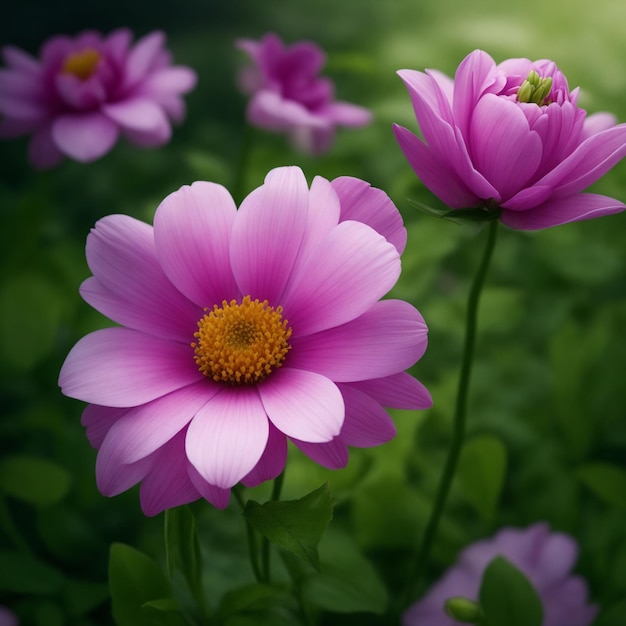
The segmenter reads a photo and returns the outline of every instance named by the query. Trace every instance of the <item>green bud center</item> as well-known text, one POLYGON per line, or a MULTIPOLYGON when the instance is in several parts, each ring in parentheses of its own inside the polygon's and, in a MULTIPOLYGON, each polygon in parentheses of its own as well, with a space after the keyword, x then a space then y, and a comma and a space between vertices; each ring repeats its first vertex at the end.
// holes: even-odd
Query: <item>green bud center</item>
POLYGON ((517 94, 517 102, 535 103, 540 106, 550 104, 547 98, 552 86, 552 77, 543 78, 533 69, 519 88, 517 94))

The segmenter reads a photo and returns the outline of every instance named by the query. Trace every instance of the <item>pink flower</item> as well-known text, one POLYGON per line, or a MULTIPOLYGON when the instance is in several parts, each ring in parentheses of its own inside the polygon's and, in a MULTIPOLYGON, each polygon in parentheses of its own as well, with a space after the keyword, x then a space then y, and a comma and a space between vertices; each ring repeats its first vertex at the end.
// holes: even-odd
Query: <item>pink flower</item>
POLYGON ((0 626, 18 626, 18 620, 14 613, 4 606, 0 606, 0 626))
POLYGON ((0 70, 0 113, 4 118, 0 123, 0 137, 10 138, 26 134, 33 134, 29 146, 29 159, 36 168, 48 168, 58 164, 65 156, 84 163, 100 158, 112 148, 121 133, 134 144, 145 147, 157 147, 169 141, 171 134, 170 120, 181 122, 185 114, 185 106, 181 95, 191 90, 196 82, 196 73, 188 67, 171 65, 171 54, 164 47, 165 35, 160 32, 150 33, 131 46, 132 33, 124 28, 105 36, 93 31, 85 31, 75 37, 55 36, 45 43, 37 60, 18 48, 7 46, 3 48, 3 56, 8 68, 0 70))
POLYGON ((419 71, 403 70, 398 72, 409 91, 423 140, 402 126, 394 125, 395 135, 409 163, 426 186, 446 204, 456 210, 479 206, 498 211, 503 223, 515 229, 533 230, 622 211, 626 206, 620 201, 603 195, 580 192, 596 181, 626 155, 626 124, 615 125, 614 116, 604 113, 587 116, 586 111, 577 106, 578 89, 570 91, 565 77, 553 62, 546 60, 510 59, 498 65, 484 51, 476 50, 467 56, 458 68, 454 80, 435 70, 419 71))
POLYGON ((247 109, 247 118, 250 124, 268 130, 286 133, 298 149, 316 155, 326 152, 330 147, 334 137, 336 126, 361 127, 371 122, 371 113, 366 109, 346 102, 334 101, 334 86, 331 80, 318 75, 325 62, 325 53, 312 42, 299 42, 286 48, 278 36, 271 33, 265 35, 260 42, 244 39, 236 40, 236 46, 248 54, 254 64, 243 69, 239 78, 241 89, 251 96, 247 109))
POLYGON ((575 541, 568 535, 561 533, 551 533, 548 524, 538 523, 526 529, 505 528, 497 533, 493 538, 476 542, 463 550, 460 554, 455 565, 450 568, 439 581, 435 583, 422 599, 410 608, 403 617, 403 626, 454 626, 459 623, 447 615, 444 609, 444 603, 449 597, 460 596, 477 601, 483 572, 491 561, 499 555, 504 557, 525 574, 542 600, 544 613, 543 626, 590 626, 599 610, 597 606, 587 604, 587 586, 583 579, 570 573, 577 558, 578 549, 575 541))
POLYGON ((141 506, 147 515, 203 497, 219 508, 227 506, 230 488, 240 481, 250 487, 276 477, 285 466, 288 439, 316 462, 328 468, 341 468, 348 462, 348 446, 365 447, 380 445, 395 436, 395 426, 383 407, 422 409, 432 404, 427 390, 404 370, 420 359, 427 345, 426 325, 416 308, 401 300, 380 300, 398 280, 406 233, 397 209, 383 192, 358 179, 343 177, 331 182, 317 176, 309 188, 300 168, 288 167, 271 170, 264 184, 245 198, 238 211, 228 191, 219 185, 200 181, 170 194, 157 209, 153 227, 122 214, 101 219, 87 238, 86 258, 93 274, 80 288, 86 302, 122 326, 98 330, 81 339, 68 355, 59 377, 64 394, 90 403, 82 417, 90 441, 99 451, 96 466, 97 484, 104 495, 113 496, 141 481, 141 506))

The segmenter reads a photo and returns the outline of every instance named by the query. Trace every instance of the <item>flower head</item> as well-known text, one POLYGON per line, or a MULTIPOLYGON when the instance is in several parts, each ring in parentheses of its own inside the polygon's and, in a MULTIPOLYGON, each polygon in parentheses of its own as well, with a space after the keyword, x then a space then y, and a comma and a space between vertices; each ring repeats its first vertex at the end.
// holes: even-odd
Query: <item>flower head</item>
POLYGON ((7 68, 0 70, 0 137, 9 138, 25 134, 33 134, 29 146, 29 159, 36 168, 48 168, 58 164, 65 156, 84 163, 100 158, 112 148, 121 134, 134 144, 146 147, 156 147, 169 141, 171 134, 170 120, 181 122, 185 114, 185 106, 181 95, 191 90, 196 83, 196 73, 187 67, 171 65, 171 53, 164 48, 165 36, 160 32, 153 32, 133 44, 131 32, 122 28, 106 36, 93 31, 85 31, 75 37, 55 36, 43 45, 38 60, 10 45, 3 48, 3 55, 7 68))
POLYGON ((241 70, 239 81, 241 89, 251 96, 247 109, 247 118, 250 124, 268 130, 286 133, 298 149, 313 154, 321 154, 329 149, 334 137, 336 126, 360 127, 371 122, 371 114, 367 109, 345 102, 335 101, 333 81, 318 75, 325 62, 325 55, 318 46, 310 42, 299 42, 287 48, 276 34, 265 34, 261 41, 242 39, 236 41, 236 46, 248 54, 254 64, 241 70))
POLYGON ((140 481, 143 512, 150 515, 203 496, 218 507, 227 506, 230 488, 240 481, 250 487, 277 476, 285 466, 288 439, 319 464, 332 469, 346 466, 349 446, 372 447, 394 437, 394 423, 383 407, 419 409, 432 404, 427 390, 405 371, 421 357, 427 345, 426 326, 417 309, 402 300, 380 300, 397 281, 406 234, 398 211, 385 193, 356 178, 342 177, 331 182, 317 176, 309 189, 301 169, 286 166, 269 172, 264 184, 245 198, 238 211, 228 191, 217 183, 197 182, 170 194, 157 208, 153 227, 122 214, 101 219, 87 238, 86 257, 93 275, 80 286, 85 301, 121 326, 99 330, 81 339, 69 354, 59 375, 63 394, 88 402, 82 418, 91 444, 99 450, 96 466, 97 484, 105 495, 116 495, 140 481))
POLYGON ((454 565, 431 588, 422 599, 412 606, 403 616, 403 626, 454 626, 459 623, 444 612, 444 603, 450 597, 459 596, 478 601, 479 590, 483 573, 489 563, 499 555, 504 557, 525 574, 534 587, 543 604, 544 616, 543 626, 590 626, 598 611, 598 607, 587 603, 587 586, 583 579, 570 573, 577 557, 578 549, 574 540, 566 534, 551 532, 547 524, 539 523, 524 529, 505 528, 499 531, 493 538, 476 542, 463 550, 454 565))
POLYGON ((14 613, 4 606, 0 606, 0 626, 18 626, 18 620, 14 613))
POLYGON ((577 106, 578 88, 570 91, 566 78, 553 62, 546 60, 510 59, 498 64, 485 52, 478 49, 467 56, 457 69, 454 80, 435 70, 419 71, 403 70, 398 72, 408 89, 423 137, 419 138, 404 127, 394 125, 395 135, 407 159, 424 184, 447 205, 455 209, 483 207, 488 211, 495 209, 503 223, 515 229, 533 230, 623 211, 626 205, 616 199, 582 191, 596 181, 626 155, 626 124, 616 125, 613 115, 602 113, 588 116, 585 110, 577 106))

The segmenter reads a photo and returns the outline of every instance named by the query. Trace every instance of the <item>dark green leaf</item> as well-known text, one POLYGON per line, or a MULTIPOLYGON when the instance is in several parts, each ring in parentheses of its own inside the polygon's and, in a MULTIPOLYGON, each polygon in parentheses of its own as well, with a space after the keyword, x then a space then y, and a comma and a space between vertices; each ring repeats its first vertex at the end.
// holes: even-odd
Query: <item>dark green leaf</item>
POLYGON ((109 581, 114 621, 119 626, 148 626, 155 623, 147 611, 142 610, 143 604, 170 596, 170 586, 167 579, 157 564, 146 555, 132 547, 119 543, 113 543, 110 550, 109 569, 109 581))
POLYGON ((0 464, 0 492, 37 506, 48 506, 59 501, 67 494, 71 481, 71 477, 68 471, 62 467, 45 459, 26 455, 15 455, 4 458, 0 464))
POLYGON ((621 508, 626 508, 626 471, 617 466, 607 463, 589 463, 580 467, 577 472, 579 479, 597 496, 609 504, 621 508))
POLYGON ((181 506, 165 511, 165 520, 164 524, 165 534, 166 559, 169 573, 171 578, 176 568, 183 574, 191 589, 198 589, 200 585, 202 562, 201 553, 196 530, 196 523, 193 514, 188 506, 181 506))
POLYGON ((223 597, 220 607, 220 612, 223 616, 250 611, 268 608, 275 600, 286 594, 283 588, 257 583, 253 583, 228 592, 223 597))
POLYGON ((484 572, 479 597, 481 606, 485 614, 485 626, 542 626, 543 616, 543 609, 541 601, 534 588, 523 573, 503 557, 497 557, 490 562, 484 572))
POLYGON ((5 551, 0 553, 0 590, 8 592, 36 594, 53 594, 59 592, 64 584, 64 579, 60 572, 32 556, 22 553, 5 551))
POLYGON ((332 517, 332 504, 328 486, 325 484, 318 489, 300 499, 280 502, 271 501, 262 505, 254 501, 248 501, 244 510, 243 515, 256 530, 266 537, 269 541, 283 549, 294 554, 308 563, 318 571, 320 567, 317 547, 332 517))

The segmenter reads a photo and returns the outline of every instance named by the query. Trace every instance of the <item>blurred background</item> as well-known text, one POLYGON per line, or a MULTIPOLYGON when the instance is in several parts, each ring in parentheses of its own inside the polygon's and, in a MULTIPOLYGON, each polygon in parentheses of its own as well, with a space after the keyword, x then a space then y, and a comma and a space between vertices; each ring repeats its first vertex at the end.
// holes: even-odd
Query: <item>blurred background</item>
MULTIPOLYGON (((257 187, 272 166, 299 164, 309 178, 355 175, 388 192, 403 215, 409 234, 401 278, 392 295, 412 301, 423 314, 430 329, 429 350, 412 372, 433 392, 434 409, 418 413, 395 411, 399 437, 379 449, 353 450, 347 470, 326 472, 293 449, 286 475, 284 498, 297 498, 328 481, 335 500, 333 532, 350 540, 376 569, 383 592, 398 588, 423 529, 449 441, 468 287, 484 244, 485 232, 418 213, 408 199, 438 207, 438 202, 420 185, 390 132, 393 121, 417 131, 410 100, 395 70, 437 68, 451 75, 463 56, 482 47, 498 61, 518 56, 556 60, 572 87, 581 86, 580 104, 590 112, 609 111, 626 123, 626 5, 620 0, 530 0, 509 4, 492 0, 389 1, 333 0, 246 2, 112 0, 102 3, 24 1, 0 9, 0 45, 13 44, 34 55, 48 36, 93 28, 106 33, 125 25, 138 37, 157 29, 165 30, 175 61, 198 71, 199 85, 186 97, 188 116, 164 148, 143 151, 121 140, 108 155, 88 165, 67 160, 54 170, 36 173, 27 162, 25 139, 0 142, 0 605, 14 607, 23 623, 45 626, 113 624, 106 583, 110 543, 127 542, 163 562, 162 515, 148 520, 140 512, 137 489, 108 500, 97 492, 94 475, 95 456, 79 423, 83 405, 62 396, 57 386, 58 371, 71 346, 86 333, 111 324, 81 301, 77 287, 89 274, 84 255, 85 237, 97 219, 122 212, 150 222, 161 199, 184 184, 204 179, 232 186, 243 142, 245 99, 236 89, 235 73, 245 60, 232 44, 237 37, 258 38, 272 30, 289 43, 309 38, 329 54, 324 73, 335 80, 337 97, 372 109, 375 121, 366 129, 340 130, 331 151, 319 159, 293 153, 282 136, 256 131, 244 180, 245 192, 257 187)), ((433 581, 463 546, 506 525, 524 527, 542 519, 575 537, 581 546, 577 571, 588 580, 593 601, 603 606, 597 625, 620 626, 626 607, 626 214, 529 233, 501 229, 480 312, 480 327, 469 415, 469 440, 427 575, 433 581)), ((226 590, 252 580, 239 508, 234 501, 225 512, 195 503, 207 564, 205 579, 215 605, 226 590)), ((347 616, 328 600, 325 624, 383 624, 363 599, 363 613, 347 616)), ((626 201, 626 162, 621 162, 593 190, 626 201)), ((337 540, 322 548, 329 560, 343 548, 337 540)), ((263 485, 250 495, 263 502, 269 494, 263 485)))

